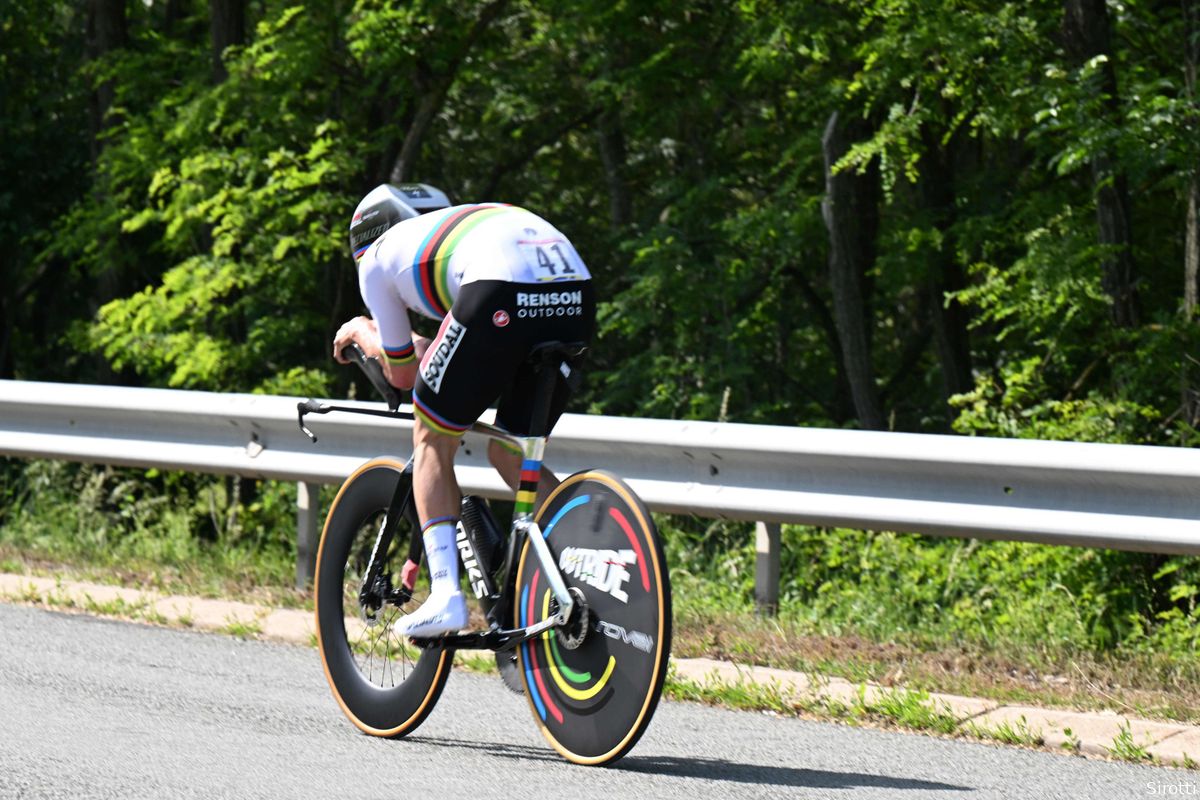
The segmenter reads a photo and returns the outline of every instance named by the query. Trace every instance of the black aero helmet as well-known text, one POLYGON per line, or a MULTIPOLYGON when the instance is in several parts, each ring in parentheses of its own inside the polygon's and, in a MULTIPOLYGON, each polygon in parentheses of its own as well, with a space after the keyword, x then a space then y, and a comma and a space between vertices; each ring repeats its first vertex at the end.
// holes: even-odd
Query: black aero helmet
POLYGON ((365 196, 355 210, 349 227, 351 251, 356 264, 372 243, 395 224, 427 212, 449 207, 449 199, 442 191, 426 184, 403 184, 396 186, 382 183, 365 196))

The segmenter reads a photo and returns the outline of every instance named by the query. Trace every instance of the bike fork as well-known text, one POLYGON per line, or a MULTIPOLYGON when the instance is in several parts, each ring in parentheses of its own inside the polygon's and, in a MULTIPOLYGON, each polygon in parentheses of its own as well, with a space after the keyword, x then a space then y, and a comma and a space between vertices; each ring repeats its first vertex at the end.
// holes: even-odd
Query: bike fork
MULTIPOLYGON (((398 481, 385 516, 380 525, 360 588, 359 601, 363 607, 370 596, 374 594, 382 576, 383 554, 390 545, 398 526, 400 518, 407 514, 413 501, 411 489, 411 474, 414 462, 410 459, 398 481), (405 486, 406 477, 410 485, 405 486)), ((406 602, 411 596, 421 556, 420 540, 415 536, 409 544, 408 559, 402 570, 402 586, 395 597, 383 597, 384 600, 397 600, 401 603, 406 602)))

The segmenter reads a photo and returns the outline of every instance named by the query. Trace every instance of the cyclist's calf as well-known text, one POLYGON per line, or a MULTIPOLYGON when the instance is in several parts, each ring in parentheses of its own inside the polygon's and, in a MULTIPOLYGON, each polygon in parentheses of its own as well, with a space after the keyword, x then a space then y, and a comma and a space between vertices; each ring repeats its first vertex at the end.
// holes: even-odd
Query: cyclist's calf
MULTIPOLYGON (((518 490, 520 469, 523 459, 523 454, 495 440, 489 442, 488 453, 489 461, 506 483, 514 492, 518 490)), ((542 464, 538 488, 538 500, 544 500, 559 484, 559 480, 546 466, 542 464)))

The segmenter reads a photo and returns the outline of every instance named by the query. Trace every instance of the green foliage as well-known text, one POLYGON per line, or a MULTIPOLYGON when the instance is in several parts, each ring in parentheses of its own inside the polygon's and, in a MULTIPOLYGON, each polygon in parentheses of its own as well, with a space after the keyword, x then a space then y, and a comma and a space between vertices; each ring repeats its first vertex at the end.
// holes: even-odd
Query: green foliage
POLYGON ((0 472, 0 548, 38 560, 85 565, 119 571, 127 570, 190 576, 220 584, 228 580, 244 581, 252 586, 289 586, 295 575, 294 496, 289 487, 265 484, 252 500, 236 497, 236 483, 224 479, 36 461, 24 465, 7 461, 0 472))
POLYGON ((1061 3, 988 4, 917 0, 797 6, 758 0, 716 5, 679 0, 643 7, 582 0, 386 4, 261 2, 249 9, 247 40, 223 54, 226 78, 214 83, 204 8, 184 3, 185 17, 168 26, 158 5, 128 8, 128 44, 88 61, 77 12, 33 3, 6 13, 3 35, 28 47, 5 47, 6 194, 0 195, 8 286, 0 369, 32 377, 117 378, 142 384, 240 391, 335 392, 351 378, 334 369, 326 352, 331 331, 360 306, 342 232, 358 196, 400 167, 467 200, 510 199, 549 216, 575 239, 594 270, 603 303, 590 387, 580 406, 608 413, 817 425, 854 425, 827 272, 822 133, 833 111, 867 126, 838 169, 880 168, 882 196, 877 262, 863 284, 875 372, 892 427, 898 428, 1184 444, 1194 437, 1176 399, 1197 332, 1178 318, 1181 200, 1200 154, 1200 113, 1177 67, 1188 24, 1177 8, 1114 10, 1112 54, 1075 65, 1060 48, 1061 3), (1088 164, 1102 153, 1130 177, 1144 326, 1121 332, 1109 325, 1088 164), (929 323, 930 305, 952 301, 966 309, 977 392, 947 405, 929 323), (103 133, 92 138, 85 121, 88 96, 101 84, 116 91, 103 133), (1119 97, 1101 90, 1109 67, 1118 72, 1119 97), (941 284, 959 270, 967 285, 941 284), (421 144, 398 162, 406 140, 421 144), (29 160, 45 170, 14 169, 29 160))

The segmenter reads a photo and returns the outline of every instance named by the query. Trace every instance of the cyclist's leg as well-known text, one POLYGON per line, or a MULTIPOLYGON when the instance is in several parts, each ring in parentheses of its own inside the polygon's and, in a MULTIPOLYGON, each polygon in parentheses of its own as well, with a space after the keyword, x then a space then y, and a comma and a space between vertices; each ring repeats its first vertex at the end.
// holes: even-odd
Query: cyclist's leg
POLYGON ((466 604, 459 587, 455 527, 460 511, 461 495, 452 469, 461 436, 501 390, 524 356, 519 335, 492 324, 495 307, 511 295, 510 284, 494 280, 465 285, 423 358, 412 396, 416 419, 414 426, 414 497, 421 522, 432 583, 430 599, 406 619, 400 630, 404 635, 428 637, 459 629, 466 623, 466 604))
POLYGON ((459 585, 458 556, 455 541, 455 529, 461 497, 453 469, 453 457, 459 445, 459 437, 439 432, 417 415, 414 425, 414 452, 413 493, 422 527, 425 555, 431 581, 431 594, 425 602, 396 626, 402 635, 431 636, 462 628, 467 622, 467 606, 459 585))
MULTIPOLYGON (((520 468, 523 462, 523 457, 520 451, 493 439, 489 444, 488 453, 489 461, 505 482, 514 492, 518 490, 520 479, 520 468)), ((559 480, 552 471, 543 464, 541 468, 538 487, 538 497, 547 497, 559 484, 559 480)))

